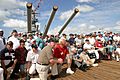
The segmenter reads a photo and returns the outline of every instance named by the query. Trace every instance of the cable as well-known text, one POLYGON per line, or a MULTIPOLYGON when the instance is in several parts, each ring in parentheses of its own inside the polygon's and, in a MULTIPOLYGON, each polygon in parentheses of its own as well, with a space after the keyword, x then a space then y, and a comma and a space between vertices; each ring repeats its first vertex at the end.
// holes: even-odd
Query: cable
POLYGON ((43 0, 40 0, 37 5, 37 6, 33 11, 34 14, 38 8, 39 8, 42 1, 43 0))

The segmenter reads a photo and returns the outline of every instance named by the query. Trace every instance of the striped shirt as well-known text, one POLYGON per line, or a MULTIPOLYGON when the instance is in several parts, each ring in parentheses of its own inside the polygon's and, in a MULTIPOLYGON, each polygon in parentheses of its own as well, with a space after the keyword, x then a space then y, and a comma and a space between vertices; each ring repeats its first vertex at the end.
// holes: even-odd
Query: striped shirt
POLYGON ((6 48, 5 48, 1 50, 0 53, 1 60, 4 60, 5 66, 10 65, 8 64, 12 61, 14 61, 15 57, 14 50, 9 50, 6 48))

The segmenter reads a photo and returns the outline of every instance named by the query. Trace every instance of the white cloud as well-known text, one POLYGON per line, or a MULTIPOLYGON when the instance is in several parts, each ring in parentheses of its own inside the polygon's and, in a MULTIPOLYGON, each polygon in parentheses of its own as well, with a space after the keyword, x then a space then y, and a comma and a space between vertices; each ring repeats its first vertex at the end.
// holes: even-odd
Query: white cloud
POLYGON ((73 12, 73 10, 68 10, 70 11, 63 12, 61 13, 59 18, 62 20, 68 19, 70 17, 73 12))
POLYGON ((6 17, 11 15, 10 12, 6 11, 5 11, 0 10, 0 21, 1 21, 3 20, 8 18, 6 17))
POLYGON ((117 21, 116 24, 120 26, 120 21, 117 21))
MULTIPOLYGON (((95 7, 92 7, 88 5, 79 5, 74 8, 76 8, 81 12, 89 12, 95 9, 93 8, 95 7)), ((69 11, 61 12, 59 19, 60 18, 62 20, 68 19, 70 17, 74 10, 67 10, 69 11)), ((78 17, 80 14, 81 13, 77 13, 76 17, 78 17)))
POLYGON ((120 32, 120 21, 117 21, 116 24, 116 26, 111 29, 117 32, 120 32))
POLYGON ((97 27, 95 25, 91 25, 90 24, 89 29, 95 29, 97 27))
POLYGON ((108 27, 104 28, 104 31, 110 32, 112 29, 108 27))
POLYGON ((28 3, 24 1, 23 3, 23 1, 13 0, 0 0, 0 20, 5 20, 6 18, 10 18, 12 14, 13 15, 17 15, 15 14, 20 15, 22 14, 23 16, 24 12, 23 10, 20 10, 23 9, 25 9, 26 3, 28 3), (20 8, 21 8, 21 9, 17 9, 20 8))
POLYGON ((42 16, 47 17, 45 16, 50 16, 51 12, 52 11, 43 11, 45 12, 41 12, 42 16))
POLYGON ((14 16, 16 16, 17 19, 18 14, 21 19, 20 15, 21 16, 24 17, 25 13, 25 11, 23 10, 17 9, 13 9, 15 10, 6 11, 8 10, 0 10, 0 21, 5 21, 3 20, 9 19, 14 16))
MULTIPOLYGON (((90 33, 96 31, 98 31, 99 30, 97 26, 88 24, 86 23, 82 23, 84 24, 80 24, 75 26, 75 25, 71 27, 71 26, 66 27, 64 31, 61 33, 71 34, 69 33, 74 33, 78 34, 83 33, 90 33)), ((61 28, 61 26, 59 26, 51 30, 50 31, 51 34, 55 34, 58 33, 58 32, 61 28)))
MULTIPOLYGON (((19 6, 25 7, 26 8, 27 1, 26 3, 26 1, 24 2, 20 1, 22 2, 19 1, 19 6)), ((16 2, 18 3, 17 0, 16 2)))
POLYGON ((8 19, 10 20, 4 20, 4 25, 2 25, 6 27, 19 28, 25 28, 23 29, 27 28, 27 22, 26 22, 22 20, 12 19, 8 19))
POLYGON ((14 0, 0 0, 0 9, 9 9, 7 10, 11 9, 15 9, 21 7, 25 7, 27 2, 20 1, 14 0))
POLYGON ((95 0, 75 0, 78 2, 93 2, 97 0, 95 0))
POLYGON ((120 31, 120 21, 117 21, 116 24, 116 26, 112 27, 111 30, 114 31, 120 31))
POLYGON ((120 30, 120 26, 116 26, 112 29, 116 30, 120 30))
POLYGON ((15 9, 8 12, 12 13, 10 14, 21 15, 23 15, 21 16, 25 15, 25 11, 20 9, 15 9))
POLYGON ((94 8, 94 7, 87 5, 79 5, 75 7, 77 8, 81 11, 79 12, 89 12, 95 9, 94 8))
POLYGON ((79 25, 82 27, 86 27, 88 25, 85 23, 79 25))
POLYGON ((62 27, 63 26, 58 26, 48 32, 48 34, 57 34, 62 27))

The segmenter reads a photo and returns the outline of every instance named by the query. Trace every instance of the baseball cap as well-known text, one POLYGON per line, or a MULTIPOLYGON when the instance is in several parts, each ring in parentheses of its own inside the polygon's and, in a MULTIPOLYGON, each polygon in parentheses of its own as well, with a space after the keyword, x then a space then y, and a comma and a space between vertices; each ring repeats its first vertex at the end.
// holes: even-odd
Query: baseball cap
POLYGON ((70 35, 69 33, 69 36, 73 36, 75 35, 71 33, 70 35))
POLYGON ((89 40, 88 39, 84 40, 88 42, 89 40))
POLYGON ((16 32, 17 34, 17 30, 13 30, 12 32, 16 32))
POLYGON ((36 48, 37 50, 38 46, 36 44, 32 44, 31 46, 32 48, 36 48))
POLYGON ((52 38, 48 40, 49 44, 51 42, 56 42, 55 38, 52 38))
POLYGON ((67 35, 63 33, 62 36, 67 36, 67 35))
POLYGON ((25 34, 24 32, 22 37, 27 36, 26 32, 25 34))

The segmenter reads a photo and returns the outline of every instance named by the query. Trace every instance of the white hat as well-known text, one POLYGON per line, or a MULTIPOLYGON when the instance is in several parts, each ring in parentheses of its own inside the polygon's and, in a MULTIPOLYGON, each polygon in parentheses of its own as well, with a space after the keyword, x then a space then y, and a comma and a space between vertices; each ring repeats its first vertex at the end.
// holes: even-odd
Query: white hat
POLYGON ((0 31, 3 31, 1 28, 0 31))
POLYGON ((33 39, 30 41, 33 42, 37 40, 33 39))
POLYGON ((59 40, 59 44, 60 43, 64 40, 67 40, 63 37, 62 36, 59 40))
POLYGON ((35 34, 39 34, 39 32, 35 32, 35 34))

